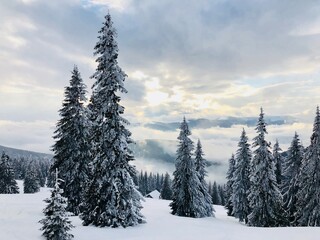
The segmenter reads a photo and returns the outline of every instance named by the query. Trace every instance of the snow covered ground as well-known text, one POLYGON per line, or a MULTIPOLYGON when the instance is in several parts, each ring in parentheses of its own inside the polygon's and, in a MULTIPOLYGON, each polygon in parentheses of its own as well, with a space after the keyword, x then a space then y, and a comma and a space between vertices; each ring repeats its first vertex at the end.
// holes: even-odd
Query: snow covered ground
MULTIPOLYGON (((318 240, 320 235, 320 228, 316 227, 286 228, 256 228, 248 227, 240 223, 236 219, 227 216, 222 206, 215 206, 216 212, 216 218, 195 219, 173 216, 170 214, 169 201, 154 199, 145 199, 143 213, 147 219, 147 223, 134 227, 113 229, 107 228, 99 228, 91 226, 83 227, 78 217, 71 217, 72 222, 75 227, 72 231, 76 240, 103 240, 107 239, 122 240, 181 240, 194 240, 198 239, 205 240, 278 240, 318 240)), ((41 235, 39 220, 43 218, 42 210, 45 206, 43 199, 47 198, 50 194, 49 189, 43 188, 40 193, 32 194, 0 195, 0 240, 31 240, 44 239, 41 235)), ((22 182, 19 182, 20 187, 22 182)))

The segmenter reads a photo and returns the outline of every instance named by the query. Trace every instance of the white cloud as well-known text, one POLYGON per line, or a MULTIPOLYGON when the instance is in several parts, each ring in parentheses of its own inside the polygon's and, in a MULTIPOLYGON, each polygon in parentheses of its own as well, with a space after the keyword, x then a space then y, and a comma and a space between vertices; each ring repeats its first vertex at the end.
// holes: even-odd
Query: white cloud
POLYGON ((127 10, 129 7, 132 1, 133 0, 87 0, 89 4, 96 5, 108 6, 109 7, 112 9, 114 9, 121 12, 127 10))

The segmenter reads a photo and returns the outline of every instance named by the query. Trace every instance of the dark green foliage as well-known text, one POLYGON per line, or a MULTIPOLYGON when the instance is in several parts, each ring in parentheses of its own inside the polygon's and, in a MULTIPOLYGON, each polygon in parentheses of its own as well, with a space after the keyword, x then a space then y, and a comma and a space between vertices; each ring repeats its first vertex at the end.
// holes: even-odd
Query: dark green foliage
POLYGON ((212 186, 212 203, 216 205, 222 205, 222 201, 220 193, 218 186, 218 185, 215 180, 212 186))
POLYGON ((15 194, 19 193, 19 189, 16 181, 14 178, 14 172, 12 167, 10 163, 10 159, 8 155, 6 155, 3 151, 0 161, 0 194, 15 194))
POLYGON ((28 167, 27 168, 24 180, 24 193, 35 193, 40 191, 40 180, 38 174, 37 170, 36 172, 36 167, 34 162, 30 162, 28 167))
POLYGON ((280 187, 282 186, 283 174, 283 169, 282 171, 283 165, 283 159, 281 155, 282 150, 279 145, 278 140, 276 140, 276 143, 274 145, 273 152, 273 156, 275 163, 276 170, 275 171, 276 178, 278 186, 280 187))
POLYGON ((170 175, 167 173, 166 172, 164 179, 160 194, 160 198, 163 199, 168 200, 172 200, 172 193, 173 195, 172 189, 170 175))
POLYGON ((227 212, 228 216, 232 216, 233 212, 232 196, 233 192, 232 186, 234 181, 233 176, 234 176, 235 166, 235 158, 233 153, 231 157, 229 160, 229 166, 227 174, 227 181, 225 194, 226 196, 225 200, 226 202, 225 207, 227 210, 227 212))

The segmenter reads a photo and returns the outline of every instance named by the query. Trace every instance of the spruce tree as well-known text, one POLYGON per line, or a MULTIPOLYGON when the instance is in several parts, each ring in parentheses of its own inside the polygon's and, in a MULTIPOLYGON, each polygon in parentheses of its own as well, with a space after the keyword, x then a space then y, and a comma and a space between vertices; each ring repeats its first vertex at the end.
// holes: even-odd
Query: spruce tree
POLYGON ((198 172, 200 184, 200 190, 203 195, 203 203, 207 212, 207 216, 213 216, 213 213, 214 209, 212 205, 212 199, 208 191, 208 186, 205 180, 205 176, 207 175, 207 172, 205 168, 207 164, 206 161, 203 156, 204 156, 201 143, 200 140, 198 140, 195 152, 195 167, 197 172, 198 172))
POLYGON ((284 210, 282 206, 282 196, 277 183, 275 173, 275 163, 270 150, 270 144, 265 140, 265 136, 267 133, 263 110, 261 107, 261 112, 258 121, 256 129, 258 135, 253 140, 253 147, 256 147, 253 153, 254 154, 252 162, 252 170, 250 177, 251 184, 249 197, 250 207, 252 211, 248 217, 248 223, 250 226, 263 227, 268 227, 285 226, 288 224, 286 212, 284 210))
POLYGON ((173 200, 170 205, 172 210, 173 215, 197 218, 209 216, 204 202, 204 197, 201 191, 201 184, 199 179, 199 175, 195 168, 194 160, 192 159, 193 143, 189 137, 191 133, 185 118, 184 119, 180 126, 180 133, 178 137, 179 143, 177 151, 177 156, 175 164, 175 170, 173 174, 173 200))
POLYGON ((116 31, 113 25, 109 12, 105 17, 105 21, 102 28, 99 32, 98 42, 95 47, 95 55, 98 56, 96 61, 98 64, 96 71, 92 76, 95 80, 92 90, 91 105, 90 109, 91 113, 92 128, 91 133, 94 152, 92 167, 93 167, 93 175, 86 189, 84 201, 81 205, 83 208, 81 215, 83 221, 83 225, 93 225, 103 227, 107 226, 112 227, 121 227, 133 226, 144 222, 144 218, 140 212, 142 207, 140 200, 142 200, 142 196, 133 182, 133 178, 137 173, 135 167, 128 163, 135 159, 128 145, 133 142, 130 137, 132 133, 125 127, 130 123, 121 116, 124 112, 124 107, 119 104, 121 99, 118 94, 127 92, 124 85, 126 75, 118 65, 118 48, 116 40, 116 31))
POLYGON ((160 198, 163 199, 168 200, 172 200, 172 193, 173 195, 172 191, 170 175, 167 173, 166 172, 165 176, 162 188, 161 187, 160 198))
POLYGON ((234 180, 233 178, 235 169, 235 158, 233 153, 231 157, 229 160, 229 166, 227 174, 226 193, 226 203, 225 207, 227 210, 227 212, 228 216, 232 216, 233 212, 232 198, 233 194, 233 189, 232 187, 234 180))
POLYGON ((212 186, 212 203, 216 205, 221 205, 222 203, 221 195, 219 190, 218 185, 215 180, 212 186))
POLYGON ((298 181, 299 183, 299 188, 297 204, 298 208, 296 215, 296 222, 301 226, 320 226, 320 172, 320 116, 319 107, 317 107, 316 112, 316 116, 314 122, 310 145, 307 149, 305 153, 303 158, 301 170, 298 181))
POLYGON ((303 156, 303 147, 300 141, 299 137, 296 132, 294 136, 288 151, 288 156, 284 163, 284 170, 283 174, 284 178, 283 182, 283 186, 284 196, 283 194, 284 202, 284 207, 288 213, 291 224, 294 225, 296 224, 295 219, 295 215, 297 211, 297 195, 299 188, 298 179, 301 167, 303 156))
POLYGON ((248 142, 248 138, 244 129, 243 130, 238 145, 238 149, 235 158, 235 169, 233 175, 232 193, 232 197, 233 215, 241 222, 245 221, 243 222, 247 223, 250 210, 248 196, 250 189, 250 171, 252 152, 251 154, 250 146, 248 142))
POLYGON ((69 240, 73 238, 72 234, 68 233, 74 226, 72 225, 70 220, 68 219, 66 210, 67 204, 67 199, 62 196, 63 192, 59 185, 62 180, 58 178, 58 170, 56 176, 55 186, 51 193, 51 197, 44 200, 47 204, 46 208, 43 211, 45 218, 39 221, 43 225, 40 230, 43 231, 42 235, 48 240, 69 240))
POLYGON ((275 171, 277 183, 280 188, 281 188, 282 184, 283 175, 282 171, 283 173, 282 167, 283 163, 283 159, 281 155, 282 149, 280 148, 278 140, 277 139, 275 145, 274 143, 273 152, 273 156, 275 163, 276 169, 275 171))
POLYGON ((40 191, 40 182, 39 177, 35 168, 35 163, 32 161, 31 161, 28 166, 26 172, 24 180, 24 193, 35 193, 40 191))
POLYGON ((81 77, 77 67, 75 66, 72 72, 72 75, 69 86, 66 87, 64 92, 65 98, 63 102, 62 107, 59 111, 61 118, 58 122, 54 137, 56 141, 53 147, 54 155, 54 161, 50 171, 54 171, 57 167, 59 169, 59 173, 64 182, 61 187, 64 189, 63 195, 68 199, 68 205, 67 210, 77 215, 80 213, 79 205, 82 201, 84 190, 84 186, 88 179, 89 172, 88 165, 90 158, 90 146, 88 140, 89 136, 88 129, 88 123, 84 103, 86 100, 86 87, 81 77))
MULTIPOLYGON (((224 185, 218 185, 218 189, 221 200, 221 205, 224 206, 225 206, 226 203, 225 198, 225 189, 224 185)), ((210 195, 212 195, 211 193, 210 195)))
POLYGON ((19 188, 15 179, 14 178, 15 175, 12 167, 10 163, 10 159, 8 155, 3 152, 0 161, 0 194, 15 194, 19 193, 19 188))

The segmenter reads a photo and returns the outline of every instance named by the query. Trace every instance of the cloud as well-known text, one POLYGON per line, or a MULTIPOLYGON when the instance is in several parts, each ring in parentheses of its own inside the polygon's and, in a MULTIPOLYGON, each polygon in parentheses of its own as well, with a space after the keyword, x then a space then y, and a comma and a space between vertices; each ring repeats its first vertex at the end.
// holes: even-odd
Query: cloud
MULTIPOLYGON (((1 105, 0 120, 22 124, 26 122, 27 133, 31 133, 38 122, 55 123, 59 117, 58 113, 63 97, 63 89, 69 82, 74 64, 78 65, 81 74, 89 89, 94 80, 90 78, 96 66, 93 50, 104 16, 109 9, 118 33, 119 57, 119 65, 128 75, 125 85, 129 93, 122 96, 122 103, 125 108, 125 117, 130 120, 135 138, 140 139, 148 138, 175 139, 177 135, 143 127, 143 124, 155 122, 180 122, 184 114, 188 119, 205 118, 212 119, 229 116, 241 117, 256 116, 262 106, 267 114, 281 116, 292 116, 304 125, 301 132, 307 132, 307 124, 312 124, 315 106, 320 102, 319 92, 320 88, 319 77, 320 36, 318 27, 320 6, 314 1, 301 2, 286 0, 282 1, 270 0, 255 1, 193 0, 188 1, 150 0, 64 0, 48 1, 26 0, 3 1, 0 10, 1 31, 0 46, 0 97, 1 105)), ((208 133, 220 133, 211 137, 222 137, 225 133, 225 138, 209 155, 219 153, 224 159, 230 152, 238 132, 231 129, 209 128, 208 133)), ((274 129, 286 136, 291 136, 293 125, 287 128, 283 126, 274 129)), ((197 129, 206 140, 210 146, 210 135, 197 129)), ((48 132, 48 141, 42 141, 50 143, 52 134, 48 132)))
POLYGON ((53 143, 52 139, 47 136, 53 136, 54 128, 54 123, 47 121, 10 121, 0 120, 0 133, 1 131, 0 139, 1 145, 7 146, 19 149, 25 149, 29 150, 31 149, 35 151, 46 153, 50 153, 49 150, 53 143))

